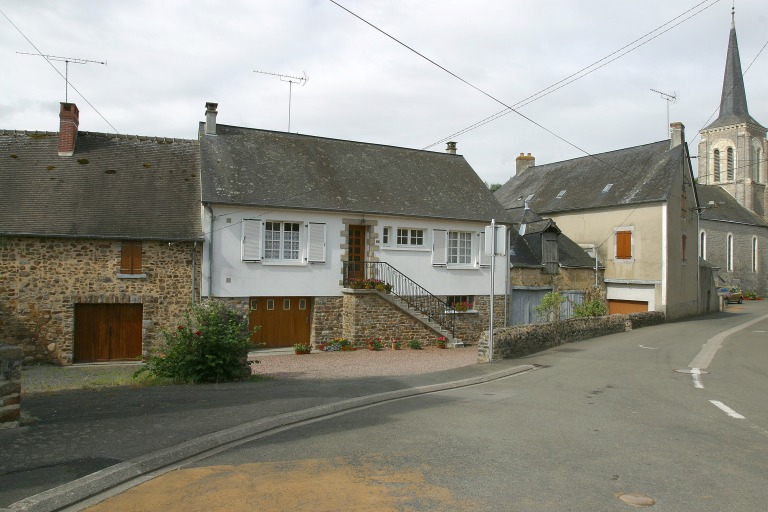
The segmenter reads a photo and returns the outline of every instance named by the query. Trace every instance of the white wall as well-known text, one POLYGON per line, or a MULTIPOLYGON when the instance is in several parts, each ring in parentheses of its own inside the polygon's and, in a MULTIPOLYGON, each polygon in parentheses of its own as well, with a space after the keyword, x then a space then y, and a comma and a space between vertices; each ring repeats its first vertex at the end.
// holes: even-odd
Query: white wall
MULTIPOLYGON (((206 233, 204 252, 202 294, 220 297, 275 296, 333 296, 341 294, 342 258, 346 253, 343 219, 355 218, 355 215, 292 210, 271 211, 262 209, 217 206, 213 208, 214 221, 212 226, 210 210, 204 210, 203 220, 206 233), (300 263, 278 264, 266 262, 245 262, 241 260, 242 226, 243 219, 296 222, 301 223, 302 251, 306 249, 304 224, 311 222, 326 222, 325 263, 307 263, 303 254, 300 263), (209 279, 211 252, 213 260, 213 280, 209 279)), ((365 224, 376 237, 368 236, 368 240, 374 240, 374 257, 391 265, 436 295, 490 295, 490 267, 480 266, 475 262, 471 268, 436 267, 432 265, 432 229, 473 232, 473 253, 479 255, 481 238, 476 234, 483 231, 486 223, 388 217, 365 215, 365 224), (383 247, 381 238, 383 226, 392 226, 391 238, 396 236, 397 227, 424 229, 424 248, 413 248, 383 247)), ((503 294, 505 289, 505 256, 496 256, 496 294, 503 294)))

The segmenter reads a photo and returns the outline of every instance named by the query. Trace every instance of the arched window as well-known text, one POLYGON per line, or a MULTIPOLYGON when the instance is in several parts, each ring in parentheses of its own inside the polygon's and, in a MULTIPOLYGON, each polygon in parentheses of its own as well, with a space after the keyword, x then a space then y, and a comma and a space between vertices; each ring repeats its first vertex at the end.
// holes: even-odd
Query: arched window
POLYGON ((719 183, 720 179, 720 151, 716 148, 713 153, 714 175, 714 181, 719 183))
POLYGON ((755 152, 755 160, 754 164, 755 170, 755 176, 754 180, 759 183, 761 181, 762 159, 762 149, 758 147, 755 152))
POLYGON ((758 242, 757 237, 752 237, 752 272, 755 273, 758 271, 758 242))
POLYGON ((706 259, 706 232, 702 230, 700 233, 699 246, 699 255, 702 259, 706 259))
POLYGON ((733 235, 728 233, 727 237, 726 258, 726 272, 733 272, 734 265, 733 262, 733 235))
POLYGON ((734 155, 733 148, 729 147, 727 150, 727 181, 734 181, 734 155))

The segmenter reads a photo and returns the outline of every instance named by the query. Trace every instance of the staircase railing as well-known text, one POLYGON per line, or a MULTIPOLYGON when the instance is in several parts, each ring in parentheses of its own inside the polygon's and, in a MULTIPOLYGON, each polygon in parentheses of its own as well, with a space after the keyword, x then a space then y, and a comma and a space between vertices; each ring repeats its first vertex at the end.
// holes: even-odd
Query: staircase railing
POLYGON ((391 293, 405 302, 408 306, 424 315, 450 332, 452 337, 455 337, 455 312, 447 303, 434 295, 391 265, 384 262, 349 262, 343 262, 343 283, 345 287, 362 287, 366 284, 370 287, 375 289, 375 284, 380 284, 379 288, 391 293))

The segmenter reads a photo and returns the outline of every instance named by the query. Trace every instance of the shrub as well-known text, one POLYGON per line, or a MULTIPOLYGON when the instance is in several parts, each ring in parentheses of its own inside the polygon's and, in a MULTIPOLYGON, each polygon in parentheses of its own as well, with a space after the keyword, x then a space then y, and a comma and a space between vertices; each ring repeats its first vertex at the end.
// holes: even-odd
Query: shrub
POLYGON ((293 345, 293 346, 295 353, 300 354, 307 354, 311 353, 312 348, 311 345, 299 343, 298 343, 293 345))
POLYGON ((535 308, 539 317, 547 321, 559 320, 560 315, 560 305, 567 300, 567 299, 558 292, 553 291, 544 295, 539 305, 535 308))
POLYGON ((605 316, 607 313, 607 307, 603 298, 603 291, 599 288, 590 288, 585 291, 585 297, 583 303, 574 307, 574 314, 576 318, 586 317, 605 316))
POLYGON ((383 349, 384 345, 381 339, 379 338, 375 338, 367 340, 369 350, 379 350, 383 349))
POLYGON ((354 346, 349 341, 347 338, 339 337, 335 337, 329 342, 325 343, 325 351, 350 351, 354 350, 354 346))
POLYGON ((160 347, 147 357, 145 366, 135 373, 134 378, 146 372, 155 377, 171 379, 176 382, 190 382, 194 383, 231 381, 245 378, 251 375, 251 369, 246 357, 251 346, 247 319, 227 307, 224 303, 211 299, 198 304, 193 304, 185 315, 185 323, 171 331, 163 330, 164 346, 160 347))
POLYGON ((759 297, 756 292, 755 292, 751 290, 745 290, 743 294, 743 298, 746 299, 751 300, 755 300, 759 298, 759 297))
POLYGON ((417 350, 422 349, 422 345, 420 341, 416 339, 413 339, 409 340, 408 344, 411 350, 412 349, 417 350))

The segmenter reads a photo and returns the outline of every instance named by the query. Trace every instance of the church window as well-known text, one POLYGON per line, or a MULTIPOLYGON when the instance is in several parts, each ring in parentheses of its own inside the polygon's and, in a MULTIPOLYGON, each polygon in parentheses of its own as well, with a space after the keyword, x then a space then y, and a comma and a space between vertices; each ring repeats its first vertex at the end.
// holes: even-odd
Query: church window
POLYGON ((702 259, 706 259, 706 232, 702 230, 700 233, 699 246, 699 255, 702 259))
POLYGON ((752 272, 755 273, 758 271, 758 242, 757 237, 752 237, 752 272))
POLYGON ((762 152, 761 148, 756 148, 754 162, 754 181, 759 183, 761 180, 760 176, 762 167, 761 163, 762 156, 762 152))
POLYGON ((734 181, 734 155, 733 148, 729 147, 727 150, 727 181, 734 181))
POLYGON ((720 179, 720 151, 716 148, 713 153, 714 173, 714 181, 719 183, 720 179))
POLYGON ((727 237, 726 256, 726 272, 733 272, 734 265, 733 262, 733 235, 729 233, 727 237))

